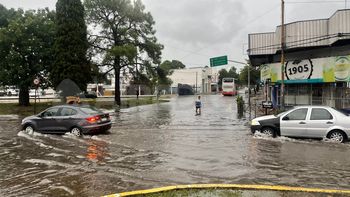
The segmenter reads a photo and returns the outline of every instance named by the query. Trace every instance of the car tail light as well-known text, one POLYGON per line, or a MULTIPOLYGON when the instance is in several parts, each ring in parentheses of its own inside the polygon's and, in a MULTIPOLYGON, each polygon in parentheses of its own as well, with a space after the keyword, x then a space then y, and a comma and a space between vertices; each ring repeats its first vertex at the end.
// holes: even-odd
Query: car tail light
POLYGON ((95 123, 101 118, 98 116, 94 116, 86 118, 86 120, 90 123, 95 123))

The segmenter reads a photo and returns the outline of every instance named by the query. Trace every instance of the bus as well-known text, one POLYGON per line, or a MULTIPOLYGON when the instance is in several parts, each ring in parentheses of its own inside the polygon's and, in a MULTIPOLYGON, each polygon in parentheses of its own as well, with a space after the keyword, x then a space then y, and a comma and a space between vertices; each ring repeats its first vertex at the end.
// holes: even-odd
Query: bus
POLYGON ((232 96, 237 95, 237 91, 235 85, 234 78, 223 78, 222 81, 222 95, 225 96, 232 96))

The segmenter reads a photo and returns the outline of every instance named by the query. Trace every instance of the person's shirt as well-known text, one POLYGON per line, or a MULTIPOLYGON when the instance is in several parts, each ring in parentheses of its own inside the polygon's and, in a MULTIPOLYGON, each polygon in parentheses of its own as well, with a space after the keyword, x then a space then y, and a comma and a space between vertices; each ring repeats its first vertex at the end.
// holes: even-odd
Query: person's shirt
POLYGON ((201 107, 201 100, 197 99, 195 102, 195 106, 197 107, 201 107))

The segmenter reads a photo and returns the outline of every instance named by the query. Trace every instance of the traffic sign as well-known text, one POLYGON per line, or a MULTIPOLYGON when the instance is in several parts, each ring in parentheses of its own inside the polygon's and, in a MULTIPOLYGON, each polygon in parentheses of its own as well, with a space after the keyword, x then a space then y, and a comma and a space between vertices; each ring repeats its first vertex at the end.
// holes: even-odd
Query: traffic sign
POLYGON ((34 79, 33 83, 36 85, 39 85, 40 82, 39 79, 35 78, 37 79, 34 79))
POLYGON ((218 57, 210 58, 210 67, 220 66, 222 65, 226 65, 228 64, 228 60, 227 56, 222 56, 218 57))

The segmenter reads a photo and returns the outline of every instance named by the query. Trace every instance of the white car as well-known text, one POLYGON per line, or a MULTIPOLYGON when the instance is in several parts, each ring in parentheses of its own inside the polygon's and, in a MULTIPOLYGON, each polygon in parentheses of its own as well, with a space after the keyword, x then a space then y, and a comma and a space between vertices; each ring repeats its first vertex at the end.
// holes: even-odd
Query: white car
POLYGON ((19 90, 17 89, 9 88, 6 90, 7 96, 18 96, 19 94, 19 90))
POLYGON ((41 89, 37 89, 35 93, 35 89, 30 89, 29 92, 29 96, 32 97, 36 97, 34 96, 39 97, 43 96, 42 95, 42 90, 41 89))
POLYGON ((281 136, 304 138, 328 138, 334 141, 341 142, 345 142, 350 135, 350 117, 344 113, 328 106, 299 106, 275 116, 275 115, 264 116, 256 118, 251 121, 251 130, 253 134, 258 131, 272 137, 281 136))

